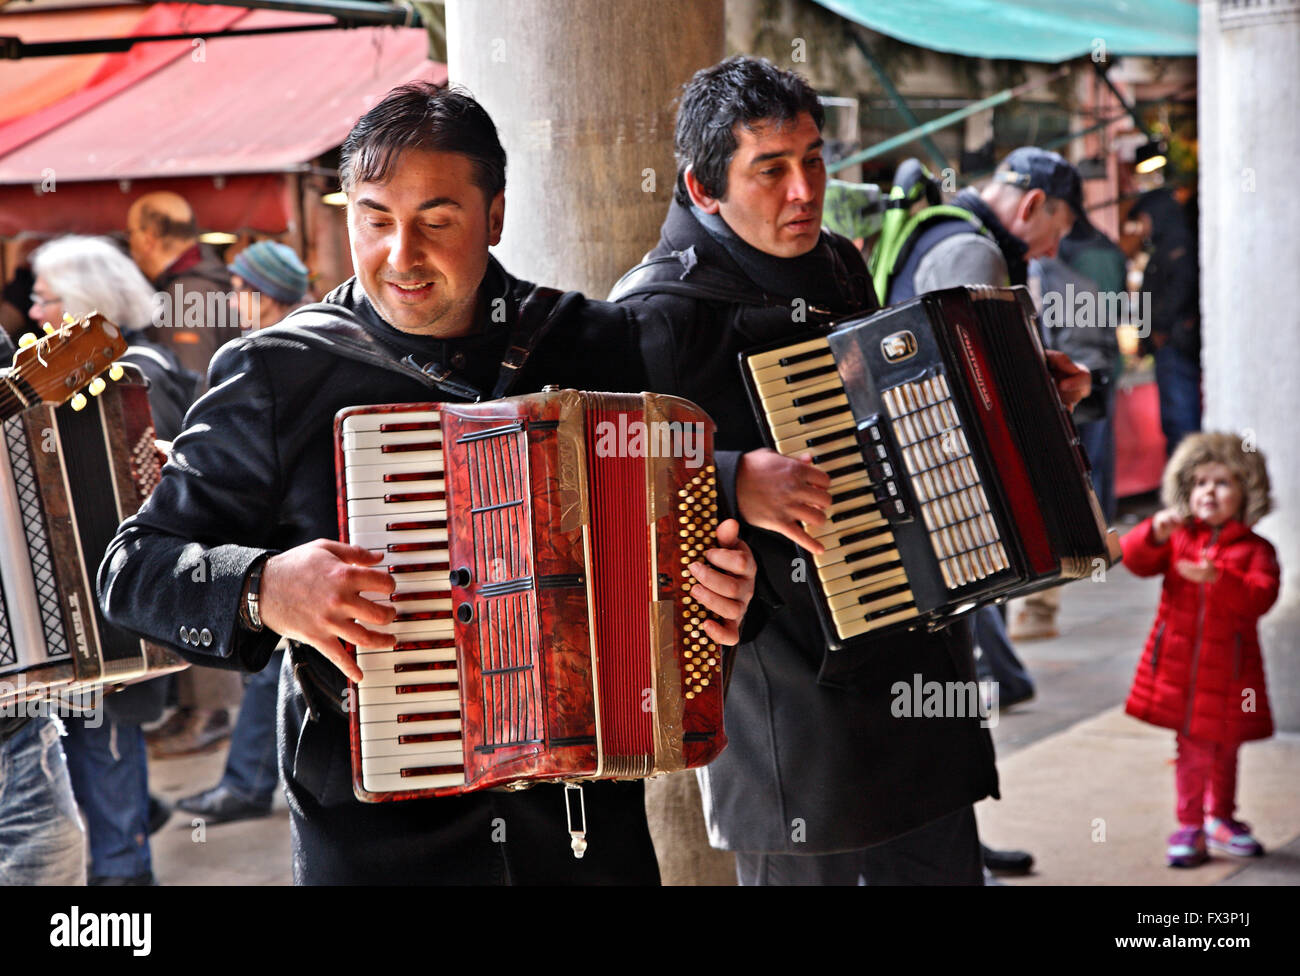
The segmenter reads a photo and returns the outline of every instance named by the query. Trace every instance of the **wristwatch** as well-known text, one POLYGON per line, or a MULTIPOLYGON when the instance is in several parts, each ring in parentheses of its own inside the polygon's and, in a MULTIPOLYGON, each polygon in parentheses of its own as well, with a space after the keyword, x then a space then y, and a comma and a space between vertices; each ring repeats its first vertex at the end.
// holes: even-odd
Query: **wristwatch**
POLYGON ((240 622, 248 629, 254 632, 261 632, 264 628, 260 615, 260 589, 262 574, 269 554, 263 554, 254 561, 246 575, 240 607, 240 622))

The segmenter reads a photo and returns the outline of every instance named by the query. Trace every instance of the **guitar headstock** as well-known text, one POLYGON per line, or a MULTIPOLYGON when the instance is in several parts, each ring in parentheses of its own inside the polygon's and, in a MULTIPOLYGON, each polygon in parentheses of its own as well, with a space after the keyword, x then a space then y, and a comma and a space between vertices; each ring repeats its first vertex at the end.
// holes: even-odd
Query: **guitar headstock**
POLYGON ((25 390, 34 392, 39 401, 59 405, 76 396, 84 406, 84 398, 79 395, 80 388, 92 383, 91 392, 96 393, 103 389, 103 381, 96 378, 111 366, 127 350, 127 344, 119 328, 99 312, 92 312, 78 319, 67 318, 57 327, 46 324, 46 334, 38 340, 31 335, 22 337, 13 360, 12 380, 17 380, 25 390))

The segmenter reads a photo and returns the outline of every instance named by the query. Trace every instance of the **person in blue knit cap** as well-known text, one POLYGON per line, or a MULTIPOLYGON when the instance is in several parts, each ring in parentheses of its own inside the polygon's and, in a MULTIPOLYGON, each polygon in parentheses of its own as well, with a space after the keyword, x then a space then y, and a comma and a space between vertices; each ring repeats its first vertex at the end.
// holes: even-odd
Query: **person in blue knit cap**
MULTIPOLYGON (((177 801, 178 808, 214 824, 265 816, 270 812, 277 781, 275 714, 278 680, 284 649, 278 646, 267 667, 247 680, 223 775, 217 786, 177 801)), ((239 314, 241 329, 255 330, 272 326, 303 302, 309 283, 309 271, 290 247, 273 241, 258 241, 240 252, 229 266, 232 277, 231 307, 239 314)))
POLYGON ((308 290, 309 272, 292 248, 274 241, 258 241, 240 252, 229 266, 232 277, 232 309, 238 312, 241 328, 255 330, 275 324, 301 303, 308 290))

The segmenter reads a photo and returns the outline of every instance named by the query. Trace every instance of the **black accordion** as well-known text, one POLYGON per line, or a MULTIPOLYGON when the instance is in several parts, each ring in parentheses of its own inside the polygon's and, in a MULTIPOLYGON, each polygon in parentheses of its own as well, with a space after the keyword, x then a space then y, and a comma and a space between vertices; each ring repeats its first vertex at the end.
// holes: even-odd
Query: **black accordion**
POLYGON ((870 315, 840 321, 827 332, 790 344, 741 354, 742 371, 764 435, 775 450, 786 456, 812 455, 813 463, 830 476, 832 503, 825 524, 808 530, 827 550, 813 557, 808 577, 828 643, 834 650, 896 629, 937 628, 974 607, 1087 576, 1119 559, 1118 537, 1106 527, 1072 420, 1062 404, 1045 361, 1033 307, 1025 288, 980 287, 935 291, 870 315))
POLYGON ((121 381, 109 384, 81 410, 42 402, 18 411, 0 424, 0 667, 0 704, 103 686, 107 689, 185 667, 171 652, 109 625, 99 612, 94 579, 100 561, 121 520, 135 512, 157 482, 160 468, 145 383, 131 366, 121 381))

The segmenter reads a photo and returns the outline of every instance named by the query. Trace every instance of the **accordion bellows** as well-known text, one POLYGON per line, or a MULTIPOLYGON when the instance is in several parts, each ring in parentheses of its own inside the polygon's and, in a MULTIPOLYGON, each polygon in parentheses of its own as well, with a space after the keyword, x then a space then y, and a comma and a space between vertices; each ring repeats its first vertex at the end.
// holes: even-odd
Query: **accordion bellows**
POLYGON ((102 685, 110 688, 184 667, 184 663, 163 648, 109 625, 100 614, 95 596, 95 572, 121 520, 135 513, 157 482, 160 468, 145 383, 131 367, 124 378, 111 384, 82 411, 45 404, 29 407, 2 423, 4 449, 0 458, 0 702, 33 698, 51 692, 71 692, 102 685))
POLYGON ((723 655, 702 630, 706 612, 691 597, 689 566, 714 544, 718 509, 710 419, 692 403, 669 396, 581 393, 567 389, 477 404, 407 404, 345 409, 337 418, 341 540, 387 553, 384 564, 396 580, 394 624, 395 650, 357 653, 363 675, 351 714, 354 790, 362 800, 401 799, 544 781, 642 777, 703 765, 722 749, 723 655))

